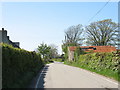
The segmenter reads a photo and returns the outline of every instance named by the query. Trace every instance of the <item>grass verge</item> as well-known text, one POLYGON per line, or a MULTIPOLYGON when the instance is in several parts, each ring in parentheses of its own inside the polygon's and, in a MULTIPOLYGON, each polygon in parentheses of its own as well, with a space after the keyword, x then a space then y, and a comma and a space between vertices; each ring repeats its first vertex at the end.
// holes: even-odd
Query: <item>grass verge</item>
POLYGON ((120 82, 120 78, 119 80, 120 74, 118 74, 118 71, 114 71, 107 69, 99 70, 101 71, 94 69, 92 69, 86 66, 81 66, 78 62, 74 62, 64 61, 64 64, 68 65, 73 66, 84 69, 89 71, 94 72, 98 74, 102 75, 115 80, 120 82))

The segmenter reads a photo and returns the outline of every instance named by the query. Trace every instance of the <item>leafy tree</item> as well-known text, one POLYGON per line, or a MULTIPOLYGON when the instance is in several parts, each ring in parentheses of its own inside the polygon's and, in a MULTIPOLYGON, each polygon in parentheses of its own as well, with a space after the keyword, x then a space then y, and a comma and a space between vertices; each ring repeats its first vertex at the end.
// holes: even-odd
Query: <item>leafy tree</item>
POLYGON ((50 46, 46 46, 48 45, 43 43, 39 45, 37 49, 40 54, 41 54, 44 59, 49 57, 51 47, 50 46))
POLYGON ((53 44, 48 45, 43 43, 39 45, 36 51, 41 54, 43 59, 47 61, 48 60, 54 58, 58 56, 58 55, 57 51, 58 53, 57 46, 53 44))
POLYGON ((86 27, 87 37, 87 42, 85 42, 89 45, 101 46, 106 45, 114 45, 115 46, 117 44, 118 40, 118 24, 114 22, 113 23, 111 19, 105 19, 105 20, 94 22, 90 24, 90 25, 86 27))

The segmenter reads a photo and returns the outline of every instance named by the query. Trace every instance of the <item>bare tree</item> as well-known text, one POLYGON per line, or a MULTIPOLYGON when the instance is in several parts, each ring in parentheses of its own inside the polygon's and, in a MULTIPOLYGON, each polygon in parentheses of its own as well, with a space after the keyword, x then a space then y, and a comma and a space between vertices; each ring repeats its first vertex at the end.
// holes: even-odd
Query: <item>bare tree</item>
POLYGON ((50 57, 53 58, 57 57, 58 55, 58 47, 54 44, 50 44, 49 47, 51 47, 50 52, 50 57))
POLYGON ((76 26, 72 26, 68 28, 65 32, 65 39, 63 43, 68 43, 73 45, 77 45, 81 43, 79 42, 83 40, 83 37, 82 39, 81 35, 83 31, 82 25, 80 24, 76 26))
POLYGON ((87 42, 86 43, 90 45, 100 46, 105 45, 114 45, 115 46, 117 44, 118 40, 118 24, 114 22, 113 23, 111 19, 107 19, 100 21, 91 23, 90 25, 86 27, 87 37, 87 42))

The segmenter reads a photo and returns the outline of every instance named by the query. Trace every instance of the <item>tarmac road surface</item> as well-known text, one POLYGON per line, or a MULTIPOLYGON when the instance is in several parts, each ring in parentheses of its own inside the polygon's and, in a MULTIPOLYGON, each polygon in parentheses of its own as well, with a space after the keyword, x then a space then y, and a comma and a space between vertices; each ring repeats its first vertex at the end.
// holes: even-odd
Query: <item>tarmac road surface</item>
POLYGON ((112 90, 110 89, 108 88, 118 88, 118 82, 111 79, 105 77, 101 75, 99 75, 95 73, 82 69, 79 68, 66 65, 63 64, 59 62, 53 62, 55 63, 48 64, 45 66, 40 74, 38 80, 37 78, 37 82, 35 88, 105 88, 105 90, 112 90))

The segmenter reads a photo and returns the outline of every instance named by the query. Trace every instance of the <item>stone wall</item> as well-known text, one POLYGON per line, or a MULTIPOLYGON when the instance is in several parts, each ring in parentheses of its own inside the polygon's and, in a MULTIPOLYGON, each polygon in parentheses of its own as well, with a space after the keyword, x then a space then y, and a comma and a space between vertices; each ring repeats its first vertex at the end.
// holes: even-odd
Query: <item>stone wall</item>
POLYGON ((73 62, 74 58, 74 51, 70 50, 69 46, 68 49, 68 60, 71 61, 72 60, 73 62))

